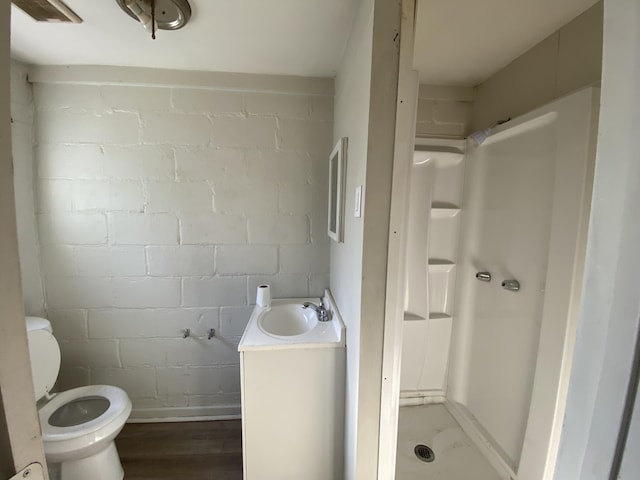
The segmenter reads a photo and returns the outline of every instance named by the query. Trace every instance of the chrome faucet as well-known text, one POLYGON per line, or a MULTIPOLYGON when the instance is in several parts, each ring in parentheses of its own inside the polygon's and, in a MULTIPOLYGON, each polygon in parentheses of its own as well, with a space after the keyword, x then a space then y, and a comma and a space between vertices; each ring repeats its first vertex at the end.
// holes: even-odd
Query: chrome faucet
POLYGON ((312 308, 316 313, 319 322, 326 322, 330 320, 330 313, 324 306, 321 298, 320 305, 317 305, 311 302, 304 302, 302 306, 303 309, 312 308))

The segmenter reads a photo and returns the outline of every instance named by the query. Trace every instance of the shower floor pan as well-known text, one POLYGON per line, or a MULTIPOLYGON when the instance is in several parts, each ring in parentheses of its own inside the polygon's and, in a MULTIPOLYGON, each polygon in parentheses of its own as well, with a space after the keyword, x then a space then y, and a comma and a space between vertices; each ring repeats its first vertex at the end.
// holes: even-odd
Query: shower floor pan
POLYGON ((503 480, 501 476, 495 471, 443 405, 439 404, 400 407, 396 472, 396 480, 420 480, 424 479, 435 480, 503 480), (427 462, 417 457, 415 449, 417 445, 425 445, 433 451, 433 461, 427 462))

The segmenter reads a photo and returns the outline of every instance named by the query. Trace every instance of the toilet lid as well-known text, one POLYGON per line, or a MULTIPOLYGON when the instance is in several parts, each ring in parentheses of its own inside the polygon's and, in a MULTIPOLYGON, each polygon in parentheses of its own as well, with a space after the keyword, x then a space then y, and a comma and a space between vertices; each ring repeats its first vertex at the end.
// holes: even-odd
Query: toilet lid
POLYGON ((45 330, 28 331, 28 341, 33 383, 36 401, 42 398, 51 391, 57 379, 60 367, 61 356, 59 347, 57 341, 49 331, 45 330))

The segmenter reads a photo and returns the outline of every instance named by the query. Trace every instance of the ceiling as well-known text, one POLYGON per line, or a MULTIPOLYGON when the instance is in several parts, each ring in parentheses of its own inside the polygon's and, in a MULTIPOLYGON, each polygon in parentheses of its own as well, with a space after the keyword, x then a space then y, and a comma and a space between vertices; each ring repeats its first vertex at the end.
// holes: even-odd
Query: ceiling
MULTIPOLYGON (((114 65, 193 70, 315 76, 333 76, 342 56, 359 0, 190 0, 193 11, 191 21, 184 29, 172 32, 160 31, 156 41, 135 21, 122 12, 115 0, 66 0, 67 4, 85 20, 83 24, 49 24, 36 22, 12 5, 12 56, 28 63, 44 65, 114 65)), ((476 86, 534 45, 593 5, 598 0, 417 0, 415 67, 420 73, 421 84, 476 86)))
POLYGON ((421 83, 437 85, 476 86, 533 46, 595 4, 596 0, 417 0, 416 36, 414 66, 420 73, 421 83))
POLYGON ((85 21, 81 24, 50 24, 37 22, 12 5, 12 56, 27 63, 45 65, 116 65, 193 70, 313 76, 333 76, 340 62, 359 0, 190 0, 193 11, 192 19, 184 29, 172 32, 159 31, 157 41, 152 41, 141 25, 126 15, 114 0, 64 0, 85 21))

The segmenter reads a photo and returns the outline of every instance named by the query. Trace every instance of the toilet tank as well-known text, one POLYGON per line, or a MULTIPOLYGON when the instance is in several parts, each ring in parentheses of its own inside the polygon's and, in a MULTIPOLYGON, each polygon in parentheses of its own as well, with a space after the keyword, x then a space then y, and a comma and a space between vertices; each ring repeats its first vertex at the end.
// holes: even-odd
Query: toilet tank
POLYGON ((53 334, 50 322, 46 319, 37 317, 26 317, 26 325, 32 375, 35 397, 37 401, 49 394, 53 388, 57 379, 60 367, 61 356, 59 346, 53 334))

